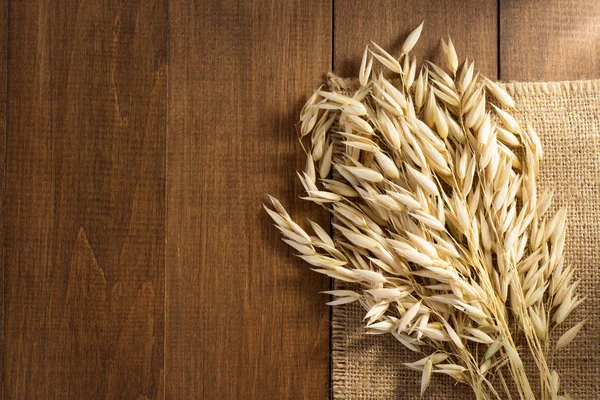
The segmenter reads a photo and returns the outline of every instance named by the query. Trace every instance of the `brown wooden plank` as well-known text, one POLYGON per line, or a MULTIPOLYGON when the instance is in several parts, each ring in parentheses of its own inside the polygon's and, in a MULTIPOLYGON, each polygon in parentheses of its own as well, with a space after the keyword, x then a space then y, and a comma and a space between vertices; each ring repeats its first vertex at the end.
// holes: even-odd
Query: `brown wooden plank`
POLYGON ((420 60, 432 60, 440 65, 440 40, 449 33, 454 43, 461 62, 466 57, 476 60, 476 68, 490 78, 496 78, 498 61, 497 46, 497 7, 496 0, 479 0, 475 1, 447 0, 432 2, 418 0, 398 1, 394 0, 376 1, 347 0, 335 2, 335 27, 334 64, 335 72, 342 76, 357 76, 360 63, 365 46, 372 41, 394 54, 399 54, 401 46, 406 36, 424 20, 425 24, 420 41, 412 52, 420 60))
POLYGON ((600 8, 597 0, 582 0, 567 2, 559 0, 537 1, 533 0, 521 1, 500 0, 500 17, 501 79, 524 81, 594 79, 600 78, 600 8))
MULTIPOLYGON (((4 243, 5 199, 5 169, 6 149, 5 145, 6 133, 6 67, 7 41, 7 14, 8 0, 2 0, 0 3, 0 97, 0 164, 1 168, 0 185, 0 259, 2 263, 0 273, 0 366, 3 365, 3 358, 4 354, 2 346, 4 335, 4 243)), ((3 377, 4 373, 3 368, 0 368, 0 400, 3 399, 3 377)))
POLYGON ((329 288, 328 280, 308 270, 281 241, 262 207, 267 192, 279 197, 295 217, 309 217, 328 222, 324 213, 298 199, 301 192, 294 169, 302 167, 302 157, 294 127, 302 103, 321 82, 331 66, 331 4, 318 1, 202 1, 172 0, 170 7, 170 36, 168 174, 166 398, 279 399, 295 398, 322 399, 328 394, 329 312, 319 291, 329 288))
POLYGON ((7 399, 154 399, 163 397, 164 311, 165 168, 166 132, 167 9, 165 0, 134 0, 122 2, 88 0, 42 1, 12 1, 9 10, 9 79, 7 123, 6 211, 4 393, 7 399))

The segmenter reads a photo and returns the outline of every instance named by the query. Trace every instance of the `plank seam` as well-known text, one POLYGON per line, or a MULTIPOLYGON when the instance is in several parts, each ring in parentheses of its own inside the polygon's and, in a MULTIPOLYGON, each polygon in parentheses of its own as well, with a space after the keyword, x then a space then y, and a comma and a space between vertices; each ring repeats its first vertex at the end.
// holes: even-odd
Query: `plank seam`
POLYGON ((0 400, 4 398, 4 377, 5 379, 4 363, 5 311, 5 273, 6 243, 5 239, 6 225, 6 198, 7 160, 8 112, 8 96, 9 74, 8 54, 10 1, 6 1, 5 12, 5 47, 4 64, 5 70, 4 77, 5 81, 4 100, 4 120, 3 157, 3 162, 2 203, 2 208, 1 212, 2 222, 1 231, 2 239, 2 283, 1 292, 2 300, 0 340, 0 361, 2 370, 0 373, 0 400))
MULTIPOLYGON (((333 362, 333 349, 334 330, 333 323, 334 311, 333 307, 329 307, 329 399, 334 399, 333 386, 333 371, 334 367, 333 362)), ((335 5, 335 0, 332 0, 331 5, 332 14, 331 17, 331 71, 335 71, 335 5)), ((332 232, 333 228, 333 218, 331 213, 329 213, 329 232, 332 232)), ((334 280, 329 278, 329 284, 330 290, 334 290, 334 280)), ((331 301, 332 296, 330 296, 331 301)))
POLYGON ((168 213, 168 188, 169 180, 168 165, 169 143, 169 116, 170 112, 169 97, 170 69, 170 15, 171 5, 169 0, 166 0, 166 7, 167 31, 167 38, 166 71, 165 96, 166 100, 165 109, 165 141, 164 166, 165 170, 164 191, 164 205, 165 209, 164 214, 164 251, 163 256, 164 260, 163 277, 164 281, 163 302, 164 309, 163 314, 163 369, 163 400, 166 400, 167 376, 166 377, 167 367, 167 315, 168 311, 167 296, 167 284, 168 274, 167 276, 168 260, 167 255, 168 247, 167 243, 168 239, 168 226, 169 222, 168 213))

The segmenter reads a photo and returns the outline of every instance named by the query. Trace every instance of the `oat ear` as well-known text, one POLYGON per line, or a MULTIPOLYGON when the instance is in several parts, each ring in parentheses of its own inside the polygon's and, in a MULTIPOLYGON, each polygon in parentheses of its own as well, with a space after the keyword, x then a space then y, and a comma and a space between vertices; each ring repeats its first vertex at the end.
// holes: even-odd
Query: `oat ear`
MULTIPOLYGON (((497 379, 507 386, 501 370, 505 370, 520 398, 558 398, 559 374, 548 367, 547 354, 554 327, 562 324, 585 299, 578 294, 579 280, 574 280, 575 271, 565 258, 567 215, 566 207, 551 215, 552 191, 538 192, 537 181, 543 155, 542 143, 532 126, 512 115, 515 102, 505 88, 474 71, 474 62, 466 59, 460 68, 452 39, 441 41, 446 69, 429 62, 417 74, 415 58, 408 55, 419 39, 423 23, 407 36, 398 59, 373 42, 364 51, 357 80, 345 81, 330 75, 330 87, 316 90, 301 110, 297 133, 307 158, 304 170, 297 173, 306 194, 301 197, 329 210, 333 217, 331 234, 312 221, 312 235, 295 222, 277 199, 270 197, 271 206, 263 206, 286 242, 315 271, 353 287, 332 289, 329 305, 340 306, 356 302, 365 309, 366 334, 390 334, 413 353, 429 350, 433 353, 405 366, 421 372, 421 396, 430 384, 432 373, 444 374, 472 388, 478 398, 500 397, 493 387, 483 383, 497 379), (522 364, 525 354, 533 357, 543 383, 543 393, 535 394, 522 364), (393 72, 392 77, 371 71, 374 59, 393 72), (515 338, 523 335, 529 346, 520 346, 515 338)), ((555 344, 559 350, 567 346, 584 326, 585 319, 564 333, 555 344)))

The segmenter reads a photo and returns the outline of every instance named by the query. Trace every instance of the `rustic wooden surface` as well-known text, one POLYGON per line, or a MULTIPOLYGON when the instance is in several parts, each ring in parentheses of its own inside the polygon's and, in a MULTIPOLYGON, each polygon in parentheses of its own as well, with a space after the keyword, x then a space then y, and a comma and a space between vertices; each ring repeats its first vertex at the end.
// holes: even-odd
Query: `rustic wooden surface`
POLYGON ((4 399, 125 399, 162 398, 164 381, 165 291, 165 186, 168 23, 166 1, 144 0, 121 2, 68 0, 60 3, 49 1, 10 1, 8 19, 8 69, 6 167, 4 287, 4 399))
POLYGON ((446 0, 431 2, 416 0, 399 1, 387 0, 371 2, 358 0, 335 1, 334 58, 335 72, 342 76, 357 76, 365 46, 372 41, 388 50, 393 54, 399 53, 403 42, 407 35, 423 21, 425 22, 421 38, 412 53, 420 60, 431 60, 443 66, 440 56, 440 40, 450 34, 462 63, 465 57, 476 60, 476 67, 483 73, 491 77, 497 77, 498 56, 497 5, 495 0, 478 0, 472 1, 446 0))
POLYGON ((541 1, 529 0, 524 1, 500 0, 500 47, 501 51, 500 79, 507 81, 522 81, 596 79, 600 76, 600 3, 596 0, 582 0, 572 1, 550 0, 541 1))
POLYGON ((171 42, 169 88, 168 185, 166 372, 165 377, 167 399, 207 398, 246 399, 326 398, 328 393, 329 310, 324 304, 325 296, 316 293, 330 288, 327 279, 312 273, 288 249, 262 208, 267 193, 277 196, 298 217, 309 217, 328 223, 326 214, 297 199, 302 193, 294 170, 304 167, 294 127, 302 103, 322 81, 324 75, 331 67, 331 4, 316 1, 195 2, 172 0, 170 6, 171 42))
POLYGON ((478 68, 490 77, 506 80, 556 80, 600 77, 600 12, 594 1, 548 2, 491 0, 426 2, 414 1, 278 1, 102 0, 28 1, 0 0, 0 100, 0 157, 5 168, 0 177, 3 272, 0 276, 2 311, 2 394, 4 399, 239 399, 326 399, 329 394, 329 312, 319 291, 328 289, 329 281, 309 272, 288 250, 260 207, 267 192, 279 197, 297 218, 309 217, 327 224, 327 215, 297 199, 302 192, 294 173, 303 161, 293 130, 300 106, 330 70, 344 76, 355 75, 364 46, 371 40, 397 52, 405 35, 425 18, 427 26, 414 54, 436 60, 440 37, 450 33, 461 57, 475 58, 478 68))

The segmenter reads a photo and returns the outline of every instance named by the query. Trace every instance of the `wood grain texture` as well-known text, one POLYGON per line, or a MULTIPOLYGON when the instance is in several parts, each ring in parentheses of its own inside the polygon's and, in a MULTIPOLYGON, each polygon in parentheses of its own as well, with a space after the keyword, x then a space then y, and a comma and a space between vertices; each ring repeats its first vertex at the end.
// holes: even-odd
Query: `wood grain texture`
POLYGON ((522 1, 500 0, 501 23, 500 36, 501 59, 500 78, 507 81, 514 80, 523 81, 597 79, 600 75, 600 8, 597 0, 582 0, 566 2, 560 0, 536 1, 532 0, 522 1))
POLYGON ((495 0, 478 0, 470 2, 459 0, 447 0, 431 2, 417 0, 399 1, 391 0, 375 1, 346 0, 335 2, 335 24, 334 67, 337 74, 345 77, 357 75, 365 46, 372 41, 394 54, 398 54, 406 36, 424 20, 425 25, 419 42, 412 52, 420 61, 431 60, 440 65, 440 39, 450 34, 454 43, 461 63, 466 57, 476 60, 476 67, 489 78, 496 78, 498 61, 497 46, 497 5, 495 0))
POLYGON ((316 293, 329 287, 328 279, 311 272, 280 239, 280 235, 262 208, 267 192, 277 196, 296 218, 309 217, 328 224, 326 213, 297 198, 302 194, 295 170, 302 167, 302 155, 294 129, 301 105, 324 80, 324 73, 331 68, 331 9, 329 1, 203 1, 171 0, 170 5, 170 63, 169 86, 167 288, 166 371, 166 398, 323 399, 327 397, 329 374, 329 310, 324 304, 326 297, 316 293))
POLYGON ((9 78, 7 123, 6 214, 4 384, 5 399, 154 399, 163 398, 165 189, 167 33, 168 29, 166 0, 134 0, 123 2, 86 0, 46 1, 12 1, 9 10, 9 78))

